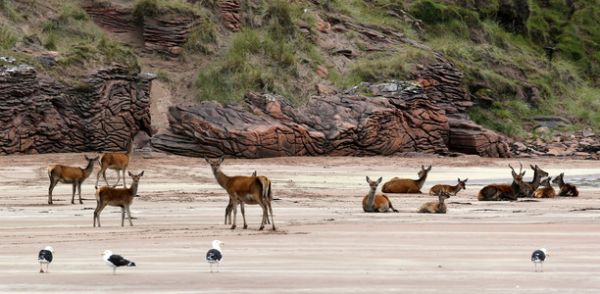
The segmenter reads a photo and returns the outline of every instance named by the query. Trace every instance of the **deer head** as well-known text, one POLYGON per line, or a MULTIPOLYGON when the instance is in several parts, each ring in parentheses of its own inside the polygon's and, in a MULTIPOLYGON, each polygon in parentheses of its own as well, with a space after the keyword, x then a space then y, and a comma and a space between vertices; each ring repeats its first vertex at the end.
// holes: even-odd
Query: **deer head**
POLYGON ((380 177, 377 181, 373 181, 367 176, 366 175, 366 180, 372 190, 376 190, 377 186, 382 182, 382 177, 380 177))
POLYGON ((458 179, 458 183, 459 187, 466 190, 466 183, 468 180, 468 178, 465 178, 467 179, 461 181, 459 177, 458 179))
POLYGON ((431 165, 427 168, 423 167, 425 166, 423 165, 422 164, 421 169, 418 173, 419 178, 423 178, 423 177, 427 176, 428 172, 430 172, 432 167, 431 165))
POLYGON ((206 162, 210 165, 213 170, 217 170, 221 167, 220 166, 224 160, 224 156, 221 156, 221 157, 214 159, 212 159, 204 158, 206 162))

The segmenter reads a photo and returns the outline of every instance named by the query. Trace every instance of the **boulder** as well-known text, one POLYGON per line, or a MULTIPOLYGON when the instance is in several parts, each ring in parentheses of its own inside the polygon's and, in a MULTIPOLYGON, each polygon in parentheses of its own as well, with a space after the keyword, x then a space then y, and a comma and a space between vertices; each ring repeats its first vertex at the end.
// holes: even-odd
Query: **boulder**
POLYGON ((450 133, 448 146, 451 151, 454 151, 469 154, 475 154, 486 157, 511 157, 510 144, 510 139, 490 130, 486 129, 470 120, 455 116, 450 116, 448 122, 449 120, 450 133))

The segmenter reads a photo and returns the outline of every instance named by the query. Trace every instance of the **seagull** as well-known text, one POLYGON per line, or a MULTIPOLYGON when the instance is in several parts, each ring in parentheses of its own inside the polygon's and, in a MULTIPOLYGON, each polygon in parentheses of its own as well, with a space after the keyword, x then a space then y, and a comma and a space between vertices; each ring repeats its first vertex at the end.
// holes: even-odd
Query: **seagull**
POLYGON ((101 254, 103 255, 103 259, 106 263, 107 265, 113 269, 113 276, 116 272, 116 268, 124 266, 131 267, 135 267, 136 265, 135 263, 128 260, 119 255, 113 254, 112 250, 106 250, 101 254))
POLYGON ((48 267, 51 262, 52 262, 53 258, 54 249, 50 246, 47 246, 43 248, 45 249, 40 250, 38 256, 38 261, 40 264, 40 273, 48 273, 48 267), (46 264, 46 269, 44 272, 43 268, 43 264, 46 264))
POLYGON ((541 272, 543 272, 543 262, 545 261, 546 257, 549 257, 549 254, 548 254, 546 249, 545 248, 541 248, 541 249, 536 250, 532 253, 531 260, 534 264, 535 270, 536 273, 537 271, 537 264, 539 263, 541 267, 541 272))
POLYGON ((220 245, 224 245, 224 243, 218 240, 213 240, 212 243, 212 249, 208 250, 206 257, 207 262, 210 264, 210 269, 211 273, 214 272, 212 268, 213 264, 217 264, 217 272, 219 272, 219 263, 222 259, 223 256, 221 250, 220 245))

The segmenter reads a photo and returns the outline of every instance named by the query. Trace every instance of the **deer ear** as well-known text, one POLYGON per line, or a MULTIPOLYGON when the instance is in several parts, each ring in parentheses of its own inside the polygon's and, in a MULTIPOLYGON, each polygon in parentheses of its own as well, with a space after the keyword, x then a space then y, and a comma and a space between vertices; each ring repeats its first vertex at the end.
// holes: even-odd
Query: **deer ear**
POLYGON ((369 182, 370 182, 369 176, 366 176, 366 181, 369 182))
POLYGON ((431 170, 432 166, 433 165, 429 165, 428 170, 431 170))
POLYGON ((144 172, 143 170, 139 175, 139 176, 143 176, 144 172))
POLYGON ((425 170, 424 165, 421 165, 421 169, 424 170, 425 170))
POLYGON ((465 184, 468 180, 468 178, 467 178, 464 180, 463 181, 465 184))
POLYGON ((382 182, 382 177, 380 177, 377 182, 378 184, 382 182))
POLYGON ((131 176, 133 176, 133 174, 129 171, 128 170, 128 175, 131 176))
POLYGON ((257 175, 257 171, 256 170, 252 173, 252 177, 256 177, 257 175))
POLYGON ((210 163, 209 159, 205 157, 203 157, 206 162, 209 163, 210 163))

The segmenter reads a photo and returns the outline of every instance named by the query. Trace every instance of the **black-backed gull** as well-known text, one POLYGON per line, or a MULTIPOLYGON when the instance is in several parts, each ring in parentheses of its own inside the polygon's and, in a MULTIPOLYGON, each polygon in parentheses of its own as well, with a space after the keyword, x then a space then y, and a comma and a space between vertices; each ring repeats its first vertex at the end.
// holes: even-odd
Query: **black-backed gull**
POLYGON ((113 269, 113 274, 117 273, 116 272, 116 268, 125 266, 130 267, 135 267, 136 265, 135 263, 126 259, 119 255, 113 254, 112 250, 105 250, 103 253, 103 259, 106 263, 107 265, 113 269))
POLYGON ((543 264, 545 260, 549 255, 547 252, 548 251, 544 248, 543 248, 536 250, 532 253, 531 260, 534 264, 535 269, 534 269, 537 273, 537 264, 540 264, 541 270, 543 273, 543 264))
POLYGON ((47 246, 43 248, 45 249, 40 250, 38 254, 38 261, 40 264, 40 273, 48 272, 48 267, 51 262, 52 262, 53 258, 54 249, 50 246, 47 246), (44 264, 46 265, 46 269, 44 272, 43 265, 44 264))
POLYGON ((208 250, 207 254, 206 255, 206 259, 210 266, 210 270, 212 274, 213 270, 213 264, 217 264, 217 272, 219 272, 219 262, 222 260, 223 256, 220 246, 225 244, 224 243, 218 240, 213 240, 212 243, 212 249, 208 250))

